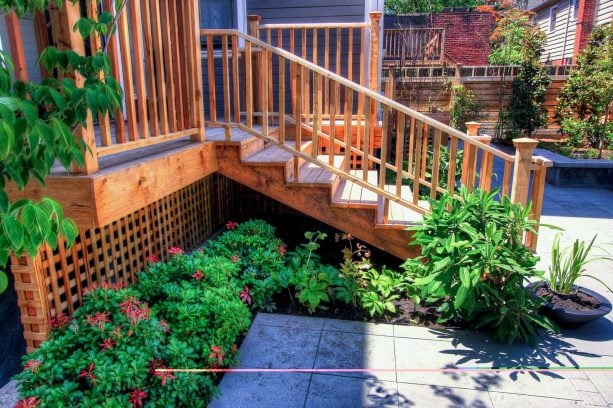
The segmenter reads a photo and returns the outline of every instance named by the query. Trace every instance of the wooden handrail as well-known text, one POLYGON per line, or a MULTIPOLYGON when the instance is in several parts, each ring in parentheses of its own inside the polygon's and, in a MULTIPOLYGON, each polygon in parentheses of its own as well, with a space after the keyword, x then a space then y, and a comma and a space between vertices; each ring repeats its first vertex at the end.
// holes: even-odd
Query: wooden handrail
POLYGON ((367 28, 371 26, 369 22, 356 22, 354 23, 298 23, 276 24, 261 24, 259 29, 288 29, 292 28, 299 29, 322 29, 329 28, 327 29, 344 28, 359 28, 363 27, 367 28))
MULTIPOLYGON (((421 214, 429 209, 420 199, 426 188, 433 200, 446 191, 456 195, 458 181, 469 189, 480 188, 488 191, 493 188, 494 181, 502 186, 502 194, 519 203, 526 204, 528 199, 535 202, 533 218, 538 219, 540 215, 545 171, 552 163, 540 157, 533 157, 534 140, 520 138, 515 156, 503 152, 490 145, 491 137, 478 134, 479 123, 469 123, 470 134, 466 134, 396 102, 383 95, 283 49, 235 30, 201 30, 201 34, 207 38, 207 44, 213 44, 213 36, 221 36, 220 44, 227 44, 228 38, 240 38, 245 46, 243 74, 247 81, 260 82, 266 90, 254 112, 251 104, 256 98, 247 86, 245 92, 246 121, 230 122, 228 81, 230 60, 227 52, 222 52, 223 79, 218 79, 225 84, 224 101, 220 104, 227 129, 236 126, 290 153, 299 160, 294 160, 293 179, 300 180, 301 160, 314 163, 340 177, 376 193, 382 201, 383 219, 387 223, 391 203, 398 203, 421 214), (294 139, 289 145, 285 137, 285 128, 288 124, 295 129, 294 139), (311 141, 311 153, 302 152, 302 139, 309 134, 311 141), (291 92, 291 113, 286 113, 286 91, 291 92), (493 178, 494 167, 502 164, 503 172, 493 178), (263 125, 258 128, 251 127, 255 116, 263 125), (406 179, 413 183, 410 190, 404 188, 406 179), (292 85, 285 86, 287 71, 292 85), (337 164, 337 159, 344 158, 344 165, 337 164), (326 160, 320 159, 319 154, 326 154, 326 160), (251 66, 252 58, 259 69, 251 66)), ((394 88, 393 75, 385 88, 388 96, 394 88)), ((216 78, 214 73, 209 75, 209 89, 214 89, 216 78)), ((528 244, 534 246, 535 238, 530 235, 525 238, 528 244)), ((217 111, 216 101, 212 99, 211 111, 217 111)), ((241 99, 240 91, 232 96, 232 100, 241 99)), ((212 60, 208 62, 210 72, 216 62, 212 60)), ((232 64, 240 63, 233 59, 232 64)))

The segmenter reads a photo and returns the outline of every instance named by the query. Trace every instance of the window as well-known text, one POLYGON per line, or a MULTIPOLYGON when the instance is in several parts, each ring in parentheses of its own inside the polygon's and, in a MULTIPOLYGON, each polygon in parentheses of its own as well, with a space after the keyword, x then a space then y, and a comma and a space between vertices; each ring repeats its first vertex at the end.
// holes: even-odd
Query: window
POLYGON ((549 11, 549 32, 553 32, 555 30, 557 14, 557 6, 553 6, 555 7, 551 7, 549 11))
POLYGON ((579 5, 580 0, 572 0, 570 1, 570 5, 571 11, 570 9, 571 15, 571 17, 574 21, 577 17, 579 5))
POLYGON ((235 5, 235 0, 208 0, 205 3, 201 1, 200 12, 200 27, 208 29, 226 29, 237 28, 235 5))

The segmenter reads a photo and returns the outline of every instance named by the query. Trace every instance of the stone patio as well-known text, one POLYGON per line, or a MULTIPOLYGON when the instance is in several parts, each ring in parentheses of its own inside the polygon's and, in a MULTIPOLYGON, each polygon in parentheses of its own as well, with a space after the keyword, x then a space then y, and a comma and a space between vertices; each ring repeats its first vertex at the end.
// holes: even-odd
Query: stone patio
MULTIPOLYGON (((564 330, 561 335, 541 337, 537 348, 519 343, 511 347, 493 342, 487 334, 452 330, 430 330, 426 328, 394 325, 378 325, 336 320, 259 313, 241 348, 240 368, 367 368, 385 370, 368 372, 282 373, 227 373, 220 384, 221 397, 210 405, 214 408, 247 406, 258 407, 475 407, 560 407, 613 406, 613 315, 575 330, 564 330), (519 366, 564 367, 569 369, 534 372, 516 370, 443 372, 405 370, 412 369, 517 367, 519 366)), ((543 212, 542 223, 556 225, 565 229, 561 243, 568 245, 576 238, 589 239, 598 234, 597 242, 605 247, 613 242, 613 192, 609 190, 565 189, 547 186, 543 212)), ((542 227, 537 251, 541 257, 540 267, 546 269, 550 262, 551 244, 557 231, 542 227)), ((589 265, 588 270, 613 287, 613 261, 598 261, 589 265)), ((613 301, 613 294, 593 280, 583 279, 580 284, 598 291, 613 301)))

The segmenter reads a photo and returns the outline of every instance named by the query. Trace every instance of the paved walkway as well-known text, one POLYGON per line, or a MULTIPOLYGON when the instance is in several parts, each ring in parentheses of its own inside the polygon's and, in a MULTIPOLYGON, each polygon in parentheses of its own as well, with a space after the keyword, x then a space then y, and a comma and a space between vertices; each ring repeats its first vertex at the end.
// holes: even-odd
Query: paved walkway
MULTIPOLYGON (((212 403, 211 407, 393 407, 558 407, 613 406, 613 371, 579 369, 590 367, 613 367, 613 315, 575 330, 564 330, 560 336, 542 337, 536 349, 520 343, 511 347, 495 343, 485 334, 464 331, 440 330, 393 325, 378 325, 326 319, 266 314, 259 313, 242 346, 240 368, 344 368, 397 369, 388 371, 305 373, 232 373, 225 376, 220 385, 221 397, 212 403), (511 367, 515 366, 564 367, 569 369, 542 372, 510 371, 464 371, 460 372, 406 371, 402 369, 435 369, 451 367, 511 367)), ((598 234, 597 243, 613 243, 613 192, 608 190, 563 189, 547 186, 542 222, 565 228, 562 243, 569 244, 576 238, 589 239, 598 234)), ((551 244, 557 231, 542 228, 538 248, 541 268, 546 269, 550 262, 551 244)), ((588 271, 601 277, 609 286, 613 286, 613 261, 600 261, 589 264, 588 271)), ((584 278, 580 284, 596 290, 613 301, 613 295, 596 282, 584 278)), ((613 245, 607 249, 613 253, 613 245)))

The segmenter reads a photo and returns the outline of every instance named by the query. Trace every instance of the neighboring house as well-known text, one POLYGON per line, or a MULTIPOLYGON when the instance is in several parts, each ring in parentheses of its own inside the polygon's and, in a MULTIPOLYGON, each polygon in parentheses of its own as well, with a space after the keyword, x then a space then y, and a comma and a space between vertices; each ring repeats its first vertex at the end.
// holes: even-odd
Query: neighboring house
POLYGON ((567 64, 574 63, 578 54, 585 46, 593 28, 600 25, 611 24, 613 13, 613 0, 530 0, 527 8, 535 13, 534 20, 535 24, 547 34, 547 38, 543 55, 543 62, 554 64, 567 64))

